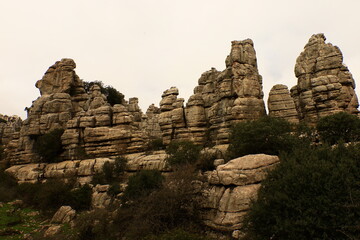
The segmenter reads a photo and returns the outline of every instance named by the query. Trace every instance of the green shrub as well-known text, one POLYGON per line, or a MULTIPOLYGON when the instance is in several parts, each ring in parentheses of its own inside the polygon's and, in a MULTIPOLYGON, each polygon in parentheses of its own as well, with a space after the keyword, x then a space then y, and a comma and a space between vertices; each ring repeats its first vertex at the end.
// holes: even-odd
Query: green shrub
POLYGON ((128 159, 124 158, 126 157, 120 156, 116 158, 114 162, 105 162, 102 168, 102 171, 94 175, 92 180, 92 184, 96 185, 97 184, 112 184, 116 182, 118 183, 119 178, 124 172, 126 168, 128 159))
POLYGON ((268 176, 262 183, 257 200, 252 205, 245 224, 249 239, 295 239, 357 239, 360 235, 360 190, 359 186, 360 180, 360 155, 359 146, 351 146, 346 148, 341 144, 338 148, 323 147, 314 149, 301 147, 292 153, 281 156, 281 163, 268 176))
POLYGON ((53 162, 57 162, 61 161, 60 155, 63 151, 63 150, 61 142, 61 137, 65 130, 61 129, 56 129, 36 138, 34 145, 34 149, 36 153, 40 156, 43 161, 51 163, 53 162))
POLYGON ((148 151, 152 151, 163 150, 166 148, 161 138, 155 138, 153 139, 152 139, 148 142, 146 150, 148 151))
POLYGON ((204 152, 201 152, 196 163, 196 168, 202 171, 211 171, 215 169, 214 162, 218 157, 216 152, 206 151, 202 151, 204 152))
MULTIPOLYGON (((194 192, 193 182, 196 178, 194 168, 188 167, 183 167, 169 176, 162 184, 161 187, 157 184, 152 184, 156 188, 152 187, 151 193, 148 191, 135 199, 129 204, 125 205, 119 209, 114 223, 121 231, 126 239, 141 239, 152 234, 157 236, 162 233, 171 231, 180 228, 193 230, 195 232, 201 228, 199 217, 199 208, 198 203, 195 199, 196 196, 194 192)), ((129 181, 129 186, 133 185, 129 181)), ((137 189, 141 189, 139 186, 137 189)))
POLYGON ((17 196, 16 188, 17 186, 17 182, 13 177, 8 174, 0 167, 0 202, 6 202, 14 200, 17 196))
POLYGON ((92 190, 87 184, 77 189, 73 190, 73 184, 64 182, 60 180, 48 180, 48 181, 44 183, 23 183, 18 186, 18 196, 23 200, 25 204, 36 208, 44 212, 51 212, 56 210, 60 207, 64 205, 69 205, 73 208, 77 210, 84 210, 90 208, 92 190))
POLYGON ((317 124, 317 130, 320 136, 322 141, 331 144, 335 144, 341 141, 347 142, 356 141, 360 141, 360 120, 357 116, 349 114, 345 112, 340 112, 335 114, 321 118, 317 124))
POLYGON ((79 188, 77 188, 71 191, 70 195, 69 204, 72 208, 78 211, 81 210, 86 210, 90 209, 91 205, 92 195, 92 189, 87 183, 79 188))
POLYGON ((176 229, 169 232, 159 235, 155 235, 146 237, 145 240, 205 240, 206 238, 200 235, 193 233, 189 232, 189 230, 186 231, 182 229, 176 229))
POLYGON ((124 102, 124 95, 117 90, 111 86, 107 86, 106 89, 106 94, 105 94, 107 98, 108 103, 112 106, 114 106, 116 104, 123 104, 124 102))
POLYGON ((89 92, 92 85, 97 84, 100 88, 101 93, 105 95, 109 104, 112 106, 116 104, 124 104, 124 95, 121 93, 116 89, 111 86, 106 86, 100 81, 95 81, 91 82, 84 82, 84 87, 87 93, 88 92, 89 92))
POLYGON ((4 119, 0 118, 0 123, 6 123, 8 122, 4 119))
POLYGON ((161 174, 160 171, 154 170, 141 170, 134 175, 130 177, 129 178, 128 185, 125 190, 124 193, 123 198, 125 201, 128 200, 134 200, 147 195, 154 190, 160 188, 162 185, 164 178, 161 174))
POLYGON ((266 116, 257 120, 239 123, 234 125, 231 129, 230 139, 229 137, 230 144, 228 150, 228 158, 234 158, 250 154, 265 153, 263 154, 278 155, 282 151, 289 151, 295 146, 295 136, 291 135, 291 124, 285 120, 266 116))
POLYGON ((97 240, 106 239, 115 239, 115 233, 114 229, 111 229, 112 225, 109 220, 110 214, 107 209, 97 209, 90 212, 84 212, 77 217, 75 221, 75 228, 78 233, 78 240, 92 240, 99 239, 97 240))
POLYGON ((189 141, 172 141, 168 146, 166 149, 166 153, 168 154, 167 160, 170 165, 174 167, 186 164, 190 164, 194 163, 198 160, 200 153, 201 147, 194 144, 193 142, 189 141))

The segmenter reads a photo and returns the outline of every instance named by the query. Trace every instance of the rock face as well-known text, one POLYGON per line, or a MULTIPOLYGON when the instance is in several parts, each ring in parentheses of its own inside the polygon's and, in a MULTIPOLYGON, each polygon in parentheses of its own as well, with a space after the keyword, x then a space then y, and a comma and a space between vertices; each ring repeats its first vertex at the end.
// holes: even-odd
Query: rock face
MULTIPOLYGON (((31 183, 42 182, 48 179, 76 179, 80 184, 90 183, 93 175, 102 171, 102 166, 107 162, 113 163, 115 159, 109 158, 97 158, 91 159, 69 161, 65 161, 58 163, 37 163, 17 165, 11 167, 5 170, 13 176, 20 183, 31 183)), ((166 163, 166 155, 165 151, 155 151, 152 153, 145 154, 144 152, 124 155, 127 160, 127 166, 125 171, 130 172, 135 172, 141 170, 158 170, 162 172, 167 172, 171 170, 166 163)))
POLYGON ((299 118, 293 98, 291 98, 287 85, 278 84, 274 86, 273 86, 269 93, 268 104, 269 116, 274 117, 281 118, 286 120, 292 123, 297 123, 299 122, 299 118))
POLYGON ((16 135, 17 133, 20 129, 22 125, 22 121, 20 117, 16 116, 9 116, 0 114, 0 142, 2 145, 6 145, 15 137, 14 134, 16 135))
POLYGON ((51 221, 51 223, 71 223, 74 219, 76 215, 76 211, 69 206, 61 206, 54 215, 51 221))
POLYGON ((261 181, 265 179, 267 172, 276 166, 280 159, 276 156, 261 154, 254 155, 249 155, 234 159, 223 165, 219 165, 209 176, 209 187, 203 191, 203 195, 204 199, 203 206, 205 210, 203 218, 206 225, 217 230, 230 231, 241 229, 244 217, 249 209, 251 200, 256 198, 261 181))
POLYGON ((139 107, 137 98, 130 98, 129 102, 112 106, 108 104, 106 98, 101 92, 101 88, 95 84, 91 87, 89 92, 85 91, 83 82, 76 74, 74 70, 76 66, 72 59, 62 59, 48 69, 41 80, 37 81, 36 86, 40 89, 41 96, 35 100, 30 108, 26 108, 29 117, 20 125, 17 120, 11 120, 5 125, 1 122, 0 131, 2 142, 6 144, 5 151, 11 164, 21 164, 40 161, 39 156, 33 152, 34 143, 39 136, 59 128, 65 130, 61 140, 64 150, 62 156, 64 160, 81 159, 85 157, 97 157, 110 156, 141 151, 144 147, 145 143, 150 137, 159 136, 159 127, 157 119, 158 114, 155 109, 147 117, 147 122, 151 123, 152 129, 143 126, 143 115, 139 107), (14 121, 17 123, 9 124, 14 121))
POLYGON ((248 39, 243 41, 233 41, 230 55, 226 58, 226 69, 220 72, 213 68, 202 74, 198 82, 199 85, 194 89, 194 94, 189 99, 185 108, 183 105, 183 99, 177 99, 178 89, 174 88, 166 90, 162 96, 162 100, 160 104, 161 113, 159 117, 159 122, 163 135, 164 143, 168 143, 173 139, 187 139, 199 144, 210 142, 217 144, 227 143, 229 135, 229 128, 232 123, 240 121, 256 119, 266 114, 263 100, 262 83, 262 78, 258 73, 256 56, 252 40, 248 39))
POLYGON ((341 111, 345 111, 352 114, 358 114, 358 100, 354 90, 355 86, 354 80, 348 69, 343 63, 343 56, 339 48, 329 43, 325 43, 326 37, 322 34, 316 34, 310 38, 303 51, 297 59, 295 67, 295 74, 298 79, 298 84, 291 89, 291 95, 294 99, 300 119, 304 119, 307 122, 314 124, 320 118, 341 111))

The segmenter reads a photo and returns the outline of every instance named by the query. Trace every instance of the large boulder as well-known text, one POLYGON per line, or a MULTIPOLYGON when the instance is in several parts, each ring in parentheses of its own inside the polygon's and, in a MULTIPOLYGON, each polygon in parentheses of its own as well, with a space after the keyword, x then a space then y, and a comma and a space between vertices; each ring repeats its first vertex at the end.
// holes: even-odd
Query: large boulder
POLYGON ((256 199, 257 193, 261 185, 261 181, 264 180, 268 172, 276 166, 279 162, 279 158, 276 156, 261 154, 254 154, 234 159, 225 164, 219 166, 210 174, 208 179, 209 185, 203 192, 203 203, 202 207, 206 210, 203 215, 203 219, 206 225, 214 229, 224 231, 231 231, 241 229, 243 223, 244 217, 249 209, 251 200, 256 199))

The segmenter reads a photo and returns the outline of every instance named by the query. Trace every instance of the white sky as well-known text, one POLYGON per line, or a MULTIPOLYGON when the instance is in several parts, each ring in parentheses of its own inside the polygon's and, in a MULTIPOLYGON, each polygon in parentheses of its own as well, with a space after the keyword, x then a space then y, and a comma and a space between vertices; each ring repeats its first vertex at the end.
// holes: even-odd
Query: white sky
POLYGON ((51 65, 62 58, 73 58, 77 64, 76 71, 80 78, 86 81, 100 80, 107 85, 111 85, 124 94, 126 98, 137 97, 144 112, 151 103, 159 104, 162 92, 172 86, 178 87, 181 95, 186 101, 193 91, 201 74, 214 66, 218 70, 225 69, 225 58, 229 54, 232 40, 253 39, 257 55, 259 72, 263 77, 264 102, 272 86, 279 83, 286 84, 289 88, 297 83, 293 71, 296 59, 312 34, 324 32, 328 42, 340 47, 344 55, 344 62, 349 68, 358 84, 360 77, 360 50, 359 46, 360 32, 360 0, 250 0, 89 0, 0 0, 0 113, 10 115, 15 114, 25 118, 24 108, 40 95, 39 91, 34 85, 51 65))

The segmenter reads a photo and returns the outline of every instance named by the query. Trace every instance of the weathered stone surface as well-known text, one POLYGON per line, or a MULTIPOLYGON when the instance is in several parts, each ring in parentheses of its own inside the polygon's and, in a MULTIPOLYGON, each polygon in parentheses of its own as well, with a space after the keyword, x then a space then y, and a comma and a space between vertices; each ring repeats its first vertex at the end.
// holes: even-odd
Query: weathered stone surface
POLYGON ((44 237, 52 237, 57 234, 61 232, 61 225, 50 225, 48 228, 44 233, 44 237))
POLYGON ((258 73, 256 56, 252 40, 248 39, 243 41, 233 41, 232 44, 231 52, 226 61, 226 68, 223 72, 218 71, 214 68, 202 74, 198 82, 199 85, 194 89, 194 94, 189 99, 185 108, 181 105, 181 100, 177 99, 178 89, 173 87, 167 90, 163 93, 160 105, 161 112, 159 122, 163 135, 163 140, 166 145, 173 139, 182 140, 191 140, 198 144, 203 144, 207 142, 212 142, 216 144, 221 144, 228 143, 229 131, 230 125, 236 122, 240 121, 257 119, 266 114, 263 100, 262 83, 262 78, 258 73))
POLYGON ((316 34, 310 38, 303 51, 297 59, 295 67, 295 74, 298 79, 298 84, 291 89, 291 95, 294 99, 300 118, 310 123, 315 124, 319 118, 341 111, 345 111, 352 114, 358 115, 358 100, 354 90, 355 86, 354 80, 348 69, 343 63, 343 57, 339 48, 329 43, 325 43, 326 37, 322 34, 316 34))
POLYGON ((269 116, 284 119, 292 123, 297 123, 299 122, 299 118, 293 98, 291 98, 287 85, 278 84, 274 85, 270 91, 268 100, 268 104, 269 116))
POLYGON ((235 185, 239 186, 257 183, 263 180, 266 176, 267 171, 274 167, 279 161, 279 157, 263 154, 255 154, 251 155, 248 155, 234 159, 225 164, 219 166, 214 170, 209 179, 209 183, 216 185, 220 184, 225 186, 230 185, 235 185))
POLYGON ((54 215, 51 220, 51 223, 60 223, 58 224, 65 223, 70 223, 74 220, 76 215, 76 211, 69 206, 61 206, 54 215))
MULTIPOLYGON (((38 182, 42 182, 47 179, 60 179, 64 180, 69 179, 77 179, 80 184, 90 183, 93 175, 102 171, 103 165, 107 162, 113 163, 115 159, 107 158, 97 158, 91 159, 69 161, 65 161, 57 163, 26 164, 12 166, 5 171, 16 178, 19 183, 23 183, 28 182, 33 183, 38 182)), ((143 153, 145 152, 123 155, 128 161, 125 171, 132 172, 144 169, 149 170, 158 170, 164 172, 172 170, 168 166, 166 160, 166 155, 165 151, 155 151, 151 153, 143 153)))
POLYGON ((76 66, 75 62, 71 59, 65 58, 57 62, 48 69, 45 74, 41 80, 37 81, 36 86, 40 91, 41 95, 51 94, 56 93, 70 93, 70 90, 75 87, 81 86, 81 80, 77 76, 74 70, 76 66))
POLYGON ((5 146, 6 145, 15 137, 17 137, 13 135, 20 131, 20 129, 22 125, 22 120, 20 117, 16 116, 9 116, 0 114, 0 124, 0 143, 5 146))
POLYGON ((104 208, 110 205, 112 199, 111 198, 107 193, 107 192, 109 189, 109 185, 96 185, 93 190, 92 198, 92 202, 91 204, 93 208, 104 208))
POLYGON ((170 169, 167 164, 166 159, 167 155, 164 151, 160 150, 162 151, 155 151, 150 154, 142 153, 137 153, 125 155, 126 159, 128 159, 127 166, 127 170, 130 171, 149 170, 170 171, 170 169))
POLYGON ((15 177, 19 183, 31 182, 29 183, 41 182, 47 179, 53 179, 55 178, 64 180, 67 179, 78 179, 78 182, 83 183, 90 183, 94 174, 102 171, 102 167, 105 162, 113 162, 114 160, 107 158, 95 158, 97 159, 92 159, 72 161, 65 161, 58 163, 52 163, 48 164, 44 163, 38 164, 32 164, 16 165, 6 169, 6 173, 7 172, 15 177))
POLYGON ((214 229, 225 231, 229 231, 241 229, 244 217, 249 209, 249 207, 251 200, 256 198, 261 181, 265 179, 267 172, 273 168, 279 161, 279 157, 262 154, 255 154, 234 159, 225 164, 217 166, 216 170, 208 175, 208 183, 210 184, 203 192, 203 199, 202 208, 205 209, 203 217, 205 224, 214 229))

